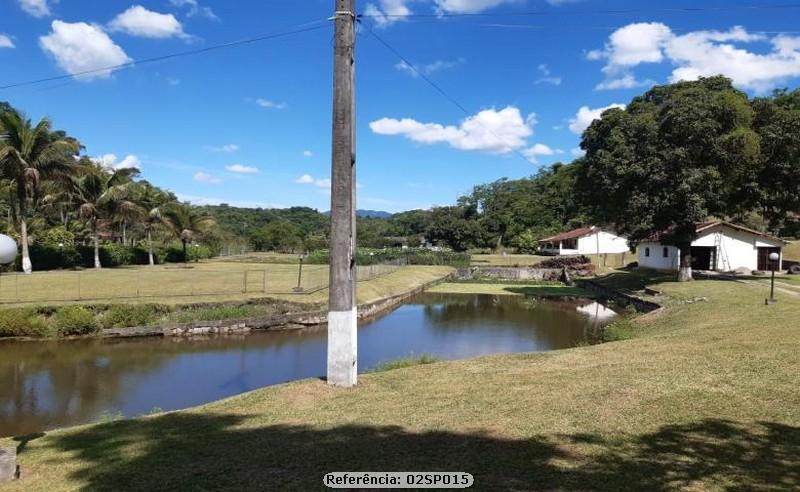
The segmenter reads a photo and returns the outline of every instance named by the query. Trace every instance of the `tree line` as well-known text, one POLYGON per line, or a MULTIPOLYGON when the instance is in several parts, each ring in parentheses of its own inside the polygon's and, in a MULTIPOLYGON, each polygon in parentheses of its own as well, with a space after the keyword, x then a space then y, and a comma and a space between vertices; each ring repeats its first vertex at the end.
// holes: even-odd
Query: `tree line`
MULTIPOLYGON (((119 169, 108 168, 81 154, 84 149, 79 140, 63 131, 54 129, 47 117, 35 123, 7 103, 0 103, 0 204, 7 214, 3 232, 17 238, 21 250, 20 267, 26 273, 31 273, 36 259, 31 256, 31 242, 43 246, 37 249, 44 255, 58 255, 60 250, 72 250, 76 243, 90 246, 93 250, 92 266, 101 269, 101 242, 117 243, 125 247, 139 246, 145 248, 150 266, 156 262, 154 251, 156 245, 176 240, 181 242, 183 261, 190 255, 186 248, 197 238, 211 240, 224 234, 211 216, 188 204, 179 202, 173 193, 161 189, 139 178, 139 170, 131 168, 119 169)), ((52 258, 39 258, 53 264, 52 258)))
MULTIPOLYGON (((458 251, 512 249, 534 253, 539 239, 571 228, 589 225, 607 226, 628 237, 635 244, 659 233, 661 241, 689 251, 696 224, 712 217, 729 220, 782 237, 800 236, 800 90, 779 90, 768 96, 752 98, 733 87, 729 79, 719 76, 655 87, 634 99, 623 109, 609 109, 585 131, 580 144, 586 155, 569 163, 556 163, 522 179, 502 179, 475 187, 452 205, 403 212, 387 217, 358 217, 358 246, 376 248, 432 244, 458 251)), ((312 208, 246 209, 223 205, 198 207, 178 203, 174 195, 139 179, 136 170, 109 170, 80 155, 80 143, 63 132, 53 131, 46 119, 35 126, 7 106, 2 121, 2 182, 7 191, 8 227, 21 238, 25 257, 27 228, 33 224, 36 231, 61 225, 95 246, 102 239, 146 245, 180 239, 184 251, 193 238, 200 237, 208 244, 239 241, 256 250, 298 253, 327 249, 330 216, 312 208)), ((687 254, 681 263, 691 264, 687 254)))

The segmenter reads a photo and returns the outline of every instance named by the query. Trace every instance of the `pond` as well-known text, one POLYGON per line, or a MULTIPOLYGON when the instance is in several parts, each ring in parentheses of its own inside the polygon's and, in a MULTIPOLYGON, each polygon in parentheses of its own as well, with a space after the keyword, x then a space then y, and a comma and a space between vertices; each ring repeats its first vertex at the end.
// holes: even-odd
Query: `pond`
MULTIPOLYGON (((324 376, 325 371, 326 327, 315 327, 300 330, 261 332, 240 336, 193 338, 90 339, 67 341, 21 342, 0 342, 0 436, 19 435, 121 415, 134 416, 157 410, 174 410, 209 402, 265 386, 303 378, 324 376)), ((362 372, 388 361, 407 356, 430 354, 442 359, 458 359, 498 353, 545 351, 573 346, 589 337, 616 315, 612 310, 590 300, 538 300, 524 297, 425 293, 412 299, 397 309, 379 318, 363 322, 359 328, 359 368, 362 372)))

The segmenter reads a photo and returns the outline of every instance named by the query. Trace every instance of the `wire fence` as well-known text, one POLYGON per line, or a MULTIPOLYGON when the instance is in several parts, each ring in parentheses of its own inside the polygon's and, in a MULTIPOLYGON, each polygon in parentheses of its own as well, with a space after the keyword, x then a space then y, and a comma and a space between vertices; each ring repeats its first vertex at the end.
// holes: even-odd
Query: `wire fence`
MULTIPOLYGON (((232 295, 254 296, 259 295, 307 295, 328 288, 329 269, 327 265, 278 264, 260 265, 254 268, 217 269, 202 264, 198 266, 172 267, 148 267, 95 270, 39 272, 29 275, 18 273, 0 275, 0 304, 84 301, 100 301, 134 299, 178 298, 232 295)), ((405 263, 397 262, 357 267, 358 282, 367 281, 398 271, 405 263)))

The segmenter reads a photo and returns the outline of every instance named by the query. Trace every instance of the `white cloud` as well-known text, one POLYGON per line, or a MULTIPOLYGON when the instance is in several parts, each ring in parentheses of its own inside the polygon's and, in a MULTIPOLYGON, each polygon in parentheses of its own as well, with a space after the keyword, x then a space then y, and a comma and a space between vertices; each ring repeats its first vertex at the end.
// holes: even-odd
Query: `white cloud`
POLYGON ((0 34, 0 48, 15 48, 15 45, 12 40, 9 36, 4 34, 0 34))
POLYGON ((383 118, 370 123, 370 127, 374 133, 382 135, 401 135, 415 142, 426 144, 446 143, 452 147, 461 150, 474 150, 500 154, 512 152, 525 146, 527 138, 533 134, 533 126, 536 122, 534 114, 524 119, 517 107, 509 106, 499 111, 492 109, 485 110, 462 121, 458 126, 450 125, 445 126, 437 123, 422 123, 409 118, 400 119, 383 118))
POLYGON ((632 74, 628 73, 618 78, 609 78, 598 84, 595 88, 597 90, 604 90, 627 89, 651 86, 656 84, 656 82, 650 79, 642 80, 637 80, 632 74))
POLYGON ((553 75, 547 64, 540 64, 537 68, 541 75, 541 77, 534 82, 537 84, 545 83, 557 86, 561 84, 562 80, 561 78, 553 75))
POLYGON ((313 177, 309 174, 304 174, 295 180, 296 183, 301 184, 308 184, 313 185, 321 189, 330 189, 331 185, 331 180, 327 178, 318 179, 313 177))
MULTIPOLYGON (((669 81, 694 80, 700 77, 722 74, 732 79, 737 86, 761 92, 771 90, 790 78, 800 77, 800 38, 782 35, 771 38, 762 34, 752 34, 739 25, 725 31, 695 31, 680 35, 673 32, 667 25, 660 23, 633 23, 619 29, 612 34, 604 49, 591 51, 586 56, 593 60, 606 59, 607 63, 603 69, 607 79, 598 88, 627 88, 634 85, 635 77, 629 72, 635 67, 644 63, 659 63, 668 61, 675 66, 669 81), (744 43, 768 43, 771 49, 765 53, 758 53, 736 45, 744 43)), ((648 81, 637 83, 642 86, 648 81)))
POLYGON ((440 12, 447 13, 478 13, 494 7, 507 4, 521 3, 525 0, 434 0, 440 12))
POLYGON ((436 72, 453 68, 465 62, 465 58, 460 58, 456 60, 438 60, 428 64, 411 66, 403 60, 395 65, 395 68, 412 76, 413 77, 418 77, 420 73, 427 76, 431 75, 436 72))
MULTIPOLYGON (((63 70, 72 75, 127 63, 132 61, 127 55, 100 27, 81 22, 69 23, 54 19, 52 23, 52 33, 39 38, 40 45, 43 50, 53 56, 56 62, 63 70)), ((78 77, 82 80, 90 80, 96 78, 109 78, 113 69, 107 69, 78 77)))
POLYGON ((288 104, 284 102, 276 102, 262 98, 257 98, 255 101, 256 104, 261 107, 267 109, 275 109, 280 110, 288 108, 288 104))
POLYGON ((112 170, 127 169, 129 168, 141 170, 142 167, 140 159, 134 155, 128 155, 118 162, 116 154, 106 154, 101 156, 90 158, 96 163, 107 169, 112 170))
POLYGON ((183 7, 185 6, 189 7, 187 15, 190 17, 194 17, 198 16, 217 21, 219 20, 219 18, 210 7, 203 6, 198 3, 197 0, 170 0, 171 4, 176 7, 183 7))
POLYGON ((532 163, 538 163, 537 158, 541 156, 552 156, 558 154, 563 154, 564 152, 559 149, 553 149, 546 145, 541 143, 537 143, 531 147, 522 151, 523 155, 532 163))
POLYGON ((609 109, 616 108, 624 109, 626 105, 620 104, 612 104, 605 107, 591 109, 587 106, 580 107, 574 118, 570 119, 569 126, 570 131, 577 134, 582 134, 589 126, 593 121, 600 118, 603 112, 609 109))
POLYGON ((148 38, 161 39, 173 37, 189 38, 184 32, 181 23, 171 14, 164 14, 148 10, 140 5, 136 5, 129 8, 115 17, 109 24, 110 31, 120 31, 135 36, 148 38))
POLYGON ((570 150, 571 155, 574 157, 579 158, 585 156, 586 152, 583 149, 579 148, 574 148, 570 150))
POLYGON ((173 77, 167 77, 167 83, 171 86, 176 86, 180 85, 181 81, 180 79, 173 77))
POLYGON ((315 154, 310 150, 304 150, 303 152, 303 156, 306 157, 311 157, 315 154))
POLYGON ((232 153, 238 152, 240 150, 240 146, 236 144, 225 144, 220 146, 204 146, 205 149, 213 152, 232 153))
POLYGON ((202 171, 199 171, 194 174, 193 179, 198 182, 210 184, 218 184, 222 182, 220 178, 202 171))
POLYGON ((248 166, 240 164, 233 164, 225 167, 225 169, 229 172, 241 174, 255 174, 259 172, 258 168, 253 166, 248 166))
POLYGON ((49 16, 51 15, 51 13, 47 0, 18 0, 18 3, 23 10, 31 16, 39 18, 49 16))
POLYGON ((379 0, 377 4, 371 3, 367 4, 364 11, 365 16, 372 20, 378 27, 385 27, 389 25, 402 20, 412 13, 407 4, 410 0, 379 0))

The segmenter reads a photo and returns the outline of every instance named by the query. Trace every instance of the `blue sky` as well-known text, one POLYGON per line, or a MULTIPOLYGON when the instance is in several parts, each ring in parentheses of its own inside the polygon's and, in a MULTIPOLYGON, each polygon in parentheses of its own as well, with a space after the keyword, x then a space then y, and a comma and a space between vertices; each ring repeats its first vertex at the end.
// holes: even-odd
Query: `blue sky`
MULTIPOLYGON (((625 104, 652 84, 724 73, 750 94, 765 94, 777 87, 796 88, 800 77, 800 8, 740 8, 782 4, 756 1, 652 2, 569 0, 362 0, 357 3, 371 28, 410 61, 416 73, 361 28, 357 43, 357 79, 359 208, 394 211, 448 204, 477 184, 532 175, 541 166, 574 159, 582 130, 605 107, 625 104), (426 83, 418 72, 424 73, 469 111, 465 114, 426 83), (678 11, 678 7, 709 7, 709 11, 678 11), (496 15, 517 12, 539 12, 535 15, 496 15), (484 16, 447 16, 467 13, 493 14, 484 16)), ((243 206, 309 206, 327 211, 329 205, 332 27, 282 38, 73 79, 0 90, 0 96, 36 119, 44 115, 85 143, 86 153, 110 166, 139 166, 145 178, 196 203, 227 203, 243 206)), ((329 18, 333 0, 239 2, 208 0, 79 1, 75 0, 0 0, 0 86, 52 77, 273 33, 329 18)))

